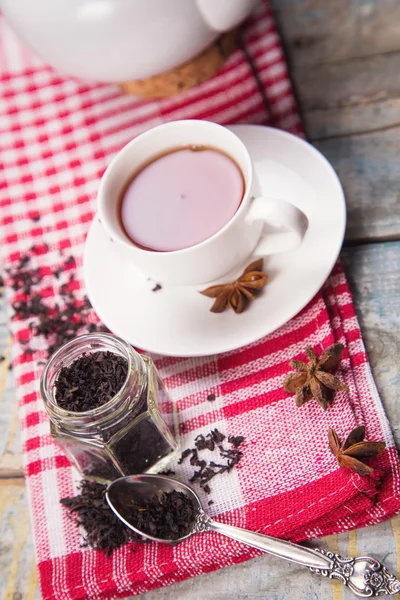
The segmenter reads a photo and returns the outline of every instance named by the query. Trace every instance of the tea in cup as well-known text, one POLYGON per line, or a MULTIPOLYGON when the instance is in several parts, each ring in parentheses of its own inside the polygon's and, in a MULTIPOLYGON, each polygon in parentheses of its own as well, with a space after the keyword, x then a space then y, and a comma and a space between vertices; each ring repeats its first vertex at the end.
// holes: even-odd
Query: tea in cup
POLYGON ((134 267, 138 268, 148 277, 164 283, 181 284, 201 284, 216 280, 240 265, 252 254, 263 255, 292 249, 300 244, 307 227, 307 218, 298 208, 282 199, 255 197, 253 167, 248 151, 242 141, 229 129, 209 121, 195 120, 181 120, 157 126, 136 137, 119 152, 103 175, 98 194, 98 211, 103 225, 111 237, 124 248, 134 267), (264 233, 272 227, 277 233, 264 233))

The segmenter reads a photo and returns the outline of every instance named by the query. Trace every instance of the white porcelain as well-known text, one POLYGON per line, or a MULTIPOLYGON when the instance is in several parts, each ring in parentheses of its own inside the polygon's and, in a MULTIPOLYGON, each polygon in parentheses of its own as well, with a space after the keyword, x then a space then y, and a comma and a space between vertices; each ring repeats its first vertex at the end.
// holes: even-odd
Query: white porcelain
POLYGON ((191 59, 213 42, 219 34, 236 26, 252 12, 259 0, 1 0, 0 6, 7 19, 18 35, 45 61, 54 67, 68 74, 79 77, 107 82, 120 82, 145 78, 166 71, 191 59))
POLYGON ((163 283, 186 284, 206 283, 221 277, 245 260, 253 251, 262 256, 296 247, 300 244, 307 226, 307 219, 301 211, 281 198, 254 197, 257 193, 257 183, 254 179, 252 162, 246 147, 236 135, 227 128, 209 121, 197 120, 182 120, 167 123, 153 128, 133 139, 115 157, 103 175, 99 188, 97 200, 98 212, 104 227, 112 239, 122 246, 131 260, 132 269, 139 268, 145 275, 163 283), (190 145, 210 146, 229 155, 241 169, 245 183, 245 192, 238 210, 231 220, 213 236, 198 244, 182 250, 163 252, 145 250, 133 244, 121 226, 120 215, 121 194, 132 175, 151 159, 171 149, 190 145))
MULTIPOLYGON (((260 297, 255 300, 244 313, 237 315, 232 311, 216 314, 209 312, 212 300, 198 293, 205 286, 163 286, 161 290, 152 291, 157 282, 132 269, 130 258, 123 247, 113 242, 96 217, 93 222, 86 243, 84 257, 84 273, 87 292, 97 314, 112 331, 137 347, 150 352, 175 356, 200 356, 220 353, 238 348, 255 341, 277 329, 300 311, 320 289, 332 269, 341 248, 346 224, 346 211, 343 191, 335 172, 326 159, 314 148, 302 139, 277 129, 259 126, 238 125, 230 128, 245 144, 251 156, 262 192, 278 197, 284 197, 302 209, 309 217, 309 226, 302 243, 296 250, 271 256, 265 260, 265 269, 270 278, 260 297)), ((227 281, 239 274, 244 265, 240 265, 222 280, 227 281)))

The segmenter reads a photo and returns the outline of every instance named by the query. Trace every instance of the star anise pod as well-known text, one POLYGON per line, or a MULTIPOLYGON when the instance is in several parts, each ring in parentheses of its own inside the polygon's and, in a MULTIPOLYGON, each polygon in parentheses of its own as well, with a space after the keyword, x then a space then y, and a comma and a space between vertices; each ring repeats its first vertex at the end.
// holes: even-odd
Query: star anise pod
POLYGON ((337 459, 338 464, 342 467, 348 468, 356 472, 361 475, 369 475, 373 473, 373 469, 358 459, 363 458, 372 457, 377 455, 384 450, 386 446, 385 442, 371 442, 363 441, 365 436, 365 426, 358 426, 350 432, 344 443, 341 446, 338 436, 334 430, 330 428, 328 433, 329 435, 329 446, 331 451, 337 459))
POLYGON ((262 272, 263 266, 263 259, 261 258, 251 263, 245 270, 240 277, 231 283, 216 285, 210 287, 200 293, 211 298, 216 298, 211 308, 211 312, 219 313, 224 311, 228 307, 232 308, 237 314, 241 313, 246 307, 249 301, 253 301, 256 297, 257 292, 263 288, 267 284, 268 277, 266 273, 262 272))
POLYGON ((319 359, 313 349, 309 346, 306 350, 306 354, 309 360, 308 364, 298 360, 293 360, 289 362, 290 366, 298 372, 287 375, 284 384, 284 388, 286 392, 295 393, 297 406, 301 406, 313 397, 314 397, 325 411, 333 397, 334 390, 348 391, 348 387, 344 384, 334 375, 328 372, 336 368, 340 360, 343 349, 344 348, 342 344, 337 343, 330 346, 324 351, 319 359))

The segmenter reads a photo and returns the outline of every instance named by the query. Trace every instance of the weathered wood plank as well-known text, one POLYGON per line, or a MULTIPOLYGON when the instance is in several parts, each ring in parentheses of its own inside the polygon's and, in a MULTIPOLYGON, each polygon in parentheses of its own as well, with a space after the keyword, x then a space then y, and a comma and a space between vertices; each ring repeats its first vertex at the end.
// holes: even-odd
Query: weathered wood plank
POLYGON ((22 467, 21 448, 19 434, 18 409, 17 403, 15 397, 15 391, 13 375, 9 370, 9 358, 11 346, 7 324, 7 317, 5 307, 5 302, 2 303, 0 298, 0 355, 4 358, 0 363, 0 477, 4 474, 10 474, 14 476, 22 474, 22 467))
POLYGON ((350 58, 390 52, 399 49, 400 39, 400 3, 395 0, 270 0, 274 10, 292 66, 314 66, 329 62, 340 61, 350 58))
POLYGON ((302 118, 304 126, 308 139, 313 142, 327 138, 338 137, 366 132, 372 132, 400 125, 400 94, 397 98, 381 99, 377 93, 376 99, 358 104, 352 104, 324 109, 315 109, 303 112, 302 118))
POLYGON ((24 476, 23 470, 13 470, 7 469, 2 467, 0 462, 0 487, 5 487, 8 485, 23 486, 25 485, 24 476))
POLYGON ((316 141, 315 145, 327 158, 336 170, 344 188, 346 196, 348 213, 348 223, 346 235, 347 240, 371 240, 400 239, 400 126, 388 130, 340 138, 316 141))
POLYGON ((15 388, 13 375, 9 368, 10 342, 8 330, 8 323, 4 299, 0 299, 0 355, 5 358, 0 363, 0 597, 6 600, 39 600, 40 596, 35 559, 34 546, 31 531, 29 513, 22 467, 21 447, 18 422, 18 408, 15 396, 15 388))
POLYGON ((398 75, 400 71, 400 51, 389 54, 349 60, 343 62, 324 65, 324 68, 298 68, 294 69, 298 89, 301 99, 301 106, 303 111, 334 108, 351 105, 356 105, 383 99, 396 98, 400 97, 400 81, 398 75))
POLYGON ((33 542, 30 527, 29 513, 26 498, 25 488, 18 485, 16 486, 11 483, 6 487, 0 487, 0 597, 6 600, 39 600, 40 594, 37 579, 33 542))
POLYGON ((400 286, 399 282, 400 266, 400 242, 384 243, 344 249, 342 253, 342 257, 352 292, 355 306, 374 377, 392 427, 397 444, 400 450, 400 405, 399 400, 400 378, 400 286))
POLYGON ((342 135, 357 132, 365 132, 400 124, 400 80, 398 76, 400 69, 400 51, 392 54, 375 56, 326 65, 320 69, 298 68, 293 70, 293 76, 299 97, 307 135, 312 140, 333 135, 342 135))
POLYGON ((298 0, 274 0, 273 4, 281 23, 292 64, 291 72, 297 92, 307 136, 328 158, 338 173, 346 192, 348 207, 348 225, 346 238, 351 241, 400 239, 400 168, 398 159, 400 148, 400 27, 400 3, 396 0, 366 0, 362 2, 353 0, 310 0, 306 2, 298 0), (386 54, 375 54, 381 50, 386 54))

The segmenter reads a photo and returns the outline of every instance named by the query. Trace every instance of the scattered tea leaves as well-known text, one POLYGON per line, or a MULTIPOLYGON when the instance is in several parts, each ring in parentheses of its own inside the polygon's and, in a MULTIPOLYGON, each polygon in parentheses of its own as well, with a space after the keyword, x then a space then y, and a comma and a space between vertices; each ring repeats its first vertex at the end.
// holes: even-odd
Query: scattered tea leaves
POLYGON ((85 532, 83 546, 89 546, 95 549, 103 551, 107 557, 111 555, 112 551, 126 543, 133 541, 138 542, 143 542, 143 538, 135 533, 127 527, 117 518, 108 505, 105 497, 105 493, 107 486, 99 483, 83 480, 80 485, 80 493, 74 497, 69 497, 61 499, 61 503, 69 512, 71 517, 77 525, 82 527, 85 532))
POLYGON ((195 439, 194 448, 188 448, 183 451, 178 462, 179 465, 190 456, 189 463, 196 468, 189 480, 191 483, 197 482, 204 491, 208 494, 211 490, 208 484, 215 476, 226 472, 230 472, 239 462, 243 455, 242 451, 237 449, 245 439, 243 436, 229 436, 227 440, 231 447, 224 446, 223 443, 226 439, 225 435, 218 431, 218 429, 213 429, 209 434, 199 434, 195 439), (213 460, 207 461, 203 458, 199 458, 199 453, 206 450, 213 452, 218 451, 218 457, 224 459, 217 462, 213 460))
POLYGON ((228 442, 230 443, 236 448, 240 445, 241 445, 244 440, 244 437, 242 436, 229 436, 228 438, 228 442))
POLYGON ((192 452, 192 450, 191 449, 187 449, 183 451, 179 460, 178 459, 178 464, 181 464, 185 458, 191 454, 192 452))
MULTIPOLYGON (((61 264, 51 270, 44 266, 36 267, 36 256, 46 254, 49 249, 45 243, 40 246, 34 246, 27 252, 23 254, 15 264, 5 270, 8 285, 18 294, 18 299, 11 304, 15 314, 12 318, 28 321, 27 325, 30 332, 28 343, 25 348, 25 355, 35 351, 34 340, 46 340, 47 352, 49 356, 66 342, 88 331, 108 331, 102 324, 93 322, 91 305, 87 297, 80 298, 76 292, 77 282, 71 268, 76 266, 75 258, 71 256, 61 260, 61 264), (48 299, 50 286, 58 299, 56 303, 48 299)), ((61 258, 64 253, 60 252, 61 258)))

